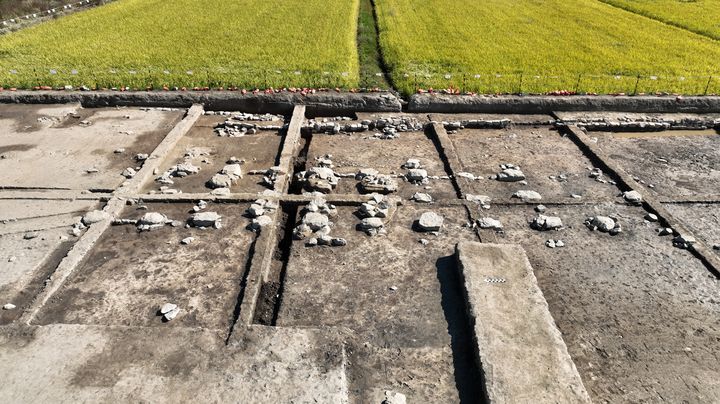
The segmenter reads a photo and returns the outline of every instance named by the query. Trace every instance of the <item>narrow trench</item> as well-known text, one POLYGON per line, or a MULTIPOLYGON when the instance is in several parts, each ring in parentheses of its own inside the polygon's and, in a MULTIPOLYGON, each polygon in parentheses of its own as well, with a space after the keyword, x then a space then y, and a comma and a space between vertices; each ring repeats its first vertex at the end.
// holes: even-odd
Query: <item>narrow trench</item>
POLYGON ((449 159, 444 150, 437 135, 431 127, 431 125, 426 125, 424 131, 426 136, 431 139, 443 164, 444 172, 449 176, 456 194, 457 199, 462 197, 462 192, 459 184, 450 164, 449 159))
MULTIPOLYGON (((279 311, 281 307, 288 262, 290 257, 293 239, 293 231, 299 208, 297 204, 283 203, 281 207, 279 226, 272 255, 271 267, 268 281, 263 283, 253 316, 253 323, 268 326, 275 326, 277 322, 279 311)), ((302 190, 302 184, 296 180, 296 173, 306 170, 307 158, 312 137, 312 133, 306 132, 301 135, 302 146, 298 155, 294 160, 289 190, 290 194, 300 194, 302 190)))
POLYGON ((283 204, 281 207, 281 226, 278 231, 272 255, 272 259, 270 271, 267 282, 263 283, 253 317, 253 324, 272 326, 276 325, 279 312, 282 302, 282 298, 287 267, 289 261, 293 239, 293 232, 294 224, 298 209, 298 206, 294 204, 283 204))
POLYGON ((225 343, 228 344, 235 326, 239 318, 242 303, 244 299, 247 286, 247 282, 255 255, 255 250, 258 237, 257 235, 250 245, 248 257, 246 261, 242 277, 240 283, 240 291, 238 294, 231 322, 230 322, 228 334, 225 343))

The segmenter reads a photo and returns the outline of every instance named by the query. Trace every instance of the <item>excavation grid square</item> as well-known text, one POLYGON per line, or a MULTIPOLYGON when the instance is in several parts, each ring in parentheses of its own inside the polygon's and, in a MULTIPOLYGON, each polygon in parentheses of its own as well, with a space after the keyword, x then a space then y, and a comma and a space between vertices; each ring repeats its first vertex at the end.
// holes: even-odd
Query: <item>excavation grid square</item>
MULTIPOLYGON (((461 333, 464 310, 454 256, 454 245, 461 240, 477 241, 475 233, 465 226, 468 219, 465 207, 435 207, 431 209, 411 202, 400 207, 386 221, 387 235, 370 237, 355 228, 361 222, 354 214, 356 207, 338 206, 338 215, 333 220, 332 236, 346 238, 349 245, 340 248, 306 247, 303 241, 294 241, 288 265, 284 291, 277 324, 284 327, 300 326, 311 327, 339 326, 351 329, 365 342, 360 367, 381 367, 388 370, 383 376, 393 383, 405 380, 412 368, 428 370, 412 374, 415 397, 424 402, 440 402, 457 401, 459 394, 454 380, 453 353, 457 361, 472 361, 471 346, 460 356, 451 349, 451 336, 470 339, 461 333), (415 232, 412 225, 422 214, 431 211, 444 216, 444 224, 438 235, 415 232)), ((375 381, 380 375, 368 376, 375 381)))
POLYGON ((565 228, 559 231, 539 231, 531 229, 528 222, 538 214, 529 206, 492 207, 490 213, 504 224, 504 234, 482 229, 480 236, 484 242, 519 244, 524 247, 551 312, 588 391, 595 402, 623 402, 656 401, 671 394, 681 402, 716 401, 720 398, 715 385, 703 383, 705 375, 714 373, 719 358, 715 348, 720 329, 717 281, 690 252, 673 247, 670 236, 659 236, 655 229, 659 226, 643 219, 645 212, 642 208, 608 203, 582 206, 548 206, 545 215, 560 217, 565 228), (616 237, 598 230, 592 231, 584 225, 585 219, 599 215, 617 218, 623 230, 616 237), (562 240, 565 247, 547 248, 547 240, 562 240))
POLYGON ((110 108, 84 109, 78 104, 40 106, 16 106, 0 105, 0 186, 16 188, 64 189, 83 190, 113 190, 121 185, 130 175, 124 176, 124 171, 128 168, 135 171, 143 165, 143 161, 136 158, 138 154, 150 154, 160 142, 182 117, 184 110, 170 110, 131 108, 110 108))
POLYGON ((179 222, 174 225, 167 224, 151 231, 139 232, 134 224, 116 225, 108 229, 81 265, 67 281, 37 319, 38 324, 70 323, 75 324, 146 326, 198 327, 226 330, 232 325, 233 313, 241 288, 241 283, 254 234, 246 229, 250 221, 242 216, 248 204, 209 204, 202 212, 216 212, 222 216, 222 228, 185 228, 191 215, 194 203, 151 203, 126 207, 119 219, 139 219, 149 213, 159 213, 179 222), (165 326, 157 310, 166 303, 176 304, 183 313, 165 326), (195 238, 185 245, 181 241, 189 237, 195 238))
POLYGON ((673 199, 685 197, 717 197, 720 192, 720 137, 715 130, 667 131, 657 133, 616 133, 590 132, 589 136, 597 137, 599 146, 628 173, 653 193, 661 197, 673 199))
POLYGON ((609 183, 602 183, 589 176, 594 165, 571 140, 549 126, 529 127, 525 125, 503 129, 462 129, 448 134, 452 144, 452 149, 458 156, 461 166, 454 169, 476 176, 475 180, 456 175, 464 193, 468 194, 489 196, 495 202, 513 202, 512 196, 516 191, 529 190, 538 192, 543 199, 556 201, 613 200, 618 196, 619 190, 609 183), (503 171, 502 164, 518 166, 525 178, 525 184, 519 177, 513 182, 504 182, 490 178, 503 171))
MULTIPOLYGON (((230 191, 234 193, 257 193, 269 188, 262 184, 262 175, 249 173, 253 171, 265 171, 276 165, 283 136, 283 130, 259 130, 255 133, 234 137, 218 135, 214 130, 215 126, 234 116, 205 115, 200 117, 193 127, 178 143, 164 160, 156 175, 144 186, 144 192, 160 192, 163 187, 185 193, 209 193, 214 188, 209 183, 214 176, 222 171, 227 164, 240 164, 242 177, 234 180, 230 185, 230 191), (189 163, 200 170, 183 177, 169 174, 170 184, 156 180, 177 165, 189 163), (234 156, 238 161, 230 161, 234 156)), ((240 121, 244 123, 260 126, 284 126, 284 121, 280 116, 276 121, 240 121)))

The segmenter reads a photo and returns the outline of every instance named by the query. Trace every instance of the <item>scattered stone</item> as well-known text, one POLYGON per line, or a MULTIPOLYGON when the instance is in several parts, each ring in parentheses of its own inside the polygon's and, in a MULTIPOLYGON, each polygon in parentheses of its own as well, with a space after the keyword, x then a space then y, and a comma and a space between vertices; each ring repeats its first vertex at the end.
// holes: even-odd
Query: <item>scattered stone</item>
POLYGON ((571 197, 575 199, 581 199, 582 197, 581 195, 577 194, 571 194, 571 197))
POLYGON ((466 200, 477 203, 483 205, 487 205, 491 202, 491 198, 488 196, 482 195, 478 195, 466 194, 465 197, 466 200))
POLYGON ((406 175, 407 180, 412 183, 426 183, 428 179, 428 175, 426 170, 422 169, 409 169, 406 175))
POLYGON ((98 173, 100 171, 96 168, 90 168, 86 170, 86 173, 90 174, 94 173, 98 173))
POLYGON ((224 196, 229 195, 231 194, 231 190, 228 188, 216 188, 211 191, 211 194, 217 196, 224 196))
POLYGON ((376 170, 371 168, 364 168, 359 170, 355 176, 356 180, 361 180, 366 177, 370 176, 374 177, 378 175, 380 173, 376 170))
POLYGON ((503 182, 513 182, 522 181, 526 179, 524 174, 517 166, 512 168, 506 168, 496 175, 496 180, 503 182))
POLYGON ((207 183, 208 187, 213 189, 222 188, 227 188, 229 189, 232 185, 234 180, 230 175, 218 173, 213 176, 207 183))
POLYGON ((630 203, 636 204, 640 204, 643 200, 642 196, 639 192, 632 190, 634 191, 630 191, 623 193, 623 196, 626 201, 630 203))
POLYGON ((397 181, 393 177, 386 175, 379 174, 377 175, 368 175, 363 178, 360 183, 361 192, 366 193, 381 193, 385 194, 397 191, 398 187, 397 181))
POLYGON ((406 163, 404 164, 403 168, 410 169, 418 169, 421 167, 420 160, 418 159, 408 159, 406 163))
POLYGON ((586 219, 585 224, 589 229, 593 231, 597 230, 603 232, 609 232, 616 227, 617 223, 614 219, 606 216, 597 216, 586 219))
POLYGON ((220 228, 222 219, 220 215, 215 212, 199 212, 201 213, 196 213, 191 216, 190 221, 191 225, 195 227, 204 227, 206 228, 211 227, 220 228))
POLYGON ((165 303, 160 309, 160 313, 162 314, 166 314, 178 308, 179 307, 175 304, 169 303, 165 303))
POLYGON ((82 218, 82 223, 86 226, 96 223, 100 222, 110 217, 109 214, 101 210, 94 210, 85 214, 82 218))
POLYGON ((31 232, 29 233, 25 233, 23 237, 23 239, 28 240, 34 239, 38 237, 40 235, 37 233, 31 232))
POLYGON ((644 219, 650 222, 657 222, 659 219, 657 215, 650 213, 649 213, 645 215, 644 219))
POLYGON ((16 308, 16 306, 15 305, 11 303, 8 303, 2 306, 3 310, 12 310, 16 308))
POLYGON ((658 229, 658 231, 659 236, 661 236, 672 235, 674 232, 672 228, 662 228, 658 229))
POLYGON ((561 218, 554 216, 546 216, 541 214, 536 217, 530 222, 530 227, 536 230, 540 231, 559 230, 563 228, 563 226, 561 218))
POLYGON ((172 222, 165 215, 155 212, 148 212, 141 217, 136 223, 137 227, 139 231, 149 231, 157 228, 162 227, 166 224, 172 222))
POLYGON ((426 212, 421 215, 417 223, 419 230, 425 232, 436 232, 440 230, 444 222, 444 218, 436 213, 432 212, 426 212))
MULTIPOLYGON (((400 393, 391 391, 385 391, 385 398, 381 404, 407 404, 406 396, 400 393)), ((396 286, 395 288, 391 287, 391 290, 397 290, 396 286)))
POLYGON ((17 259, 17 257, 16 256, 12 256, 8 258, 8 262, 10 262, 11 263, 16 261, 17 259))
POLYGON ((420 193, 418 192, 413 195, 411 199, 419 203, 431 203, 434 201, 433 200, 432 196, 426 193, 420 193))
POLYGON ((483 217, 485 218, 478 219, 477 224, 481 229, 488 229, 496 231, 502 231, 503 227, 502 223, 498 220, 488 217, 483 217))
POLYGON ((232 178, 237 179, 242 178, 242 174, 241 165, 239 164, 229 164, 224 166, 220 173, 223 174, 230 176, 232 178))
POLYGON ((460 172, 455 175, 460 178, 465 178, 472 181, 474 181, 479 178, 478 177, 471 173, 465 172, 460 172))
POLYGON ((137 173, 134 168, 130 167, 127 167, 121 174, 122 176, 128 179, 133 178, 137 173))
POLYGON ((331 241, 331 245, 334 246, 346 246, 347 244, 347 240, 343 238, 333 238, 331 241))
POLYGON ((331 168, 322 166, 317 166, 309 169, 309 170, 301 172, 297 175, 297 179, 304 184, 305 189, 310 192, 320 192, 326 194, 332 192, 338 184, 339 179, 331 168))
POLYGON ((147 160, 149 157, 149 155, 148 154, 140 153, 142 154, 138 154, 135 156, 135 160, 138 161, 138 162, 147 160))
POLYGON ((681 235, 683 234, 676 236, 673 240, 673 245, 678 248, 687 249, 693 244, 697 241, 691 236, 687 235, 681 235))
POLYGON ((543 205, 538 205, 533 209, 537 212, 540 213, 544 213, 546 211, 546 207, 543 205))
POLYGON ((424 246, 428 245, 429 244, 429 240, 425 239, 420 239, 419 242, 421 244, 424 246))
POLYGON ((386 232, 384 226, 384 222, 378 217, 370 217, 362 219, 362 220, 359 226, 359 229, 364 232, 370 236, 374 236, 380 234, 385 234, 386 232))
POLYGON ((119 149, 115 149, 114 152, 116 154, 121 154, 125 152, 125 149, 123 148, 117 148, 119 149))
POLYGON ((163 313, 163 316, 164 320, 168 322, 174 319, 179 313, 181 309, 180 308, 176 306, 175 308, 165 313, 163 313))
POLYGON ((262 215, 254 218, 253 219, 251 223, 251 228, 254 230, 259 230, 263 227, 265 227, 271 225, 273 221, 272 220, 269 216, 262 215))
POLYGON ((514 198, 520 199, 524 201, 535 201, 540 200, 543 198, 542 197, 538 192, 530 190, 520 190, 516 192, 511 196, 514 198))

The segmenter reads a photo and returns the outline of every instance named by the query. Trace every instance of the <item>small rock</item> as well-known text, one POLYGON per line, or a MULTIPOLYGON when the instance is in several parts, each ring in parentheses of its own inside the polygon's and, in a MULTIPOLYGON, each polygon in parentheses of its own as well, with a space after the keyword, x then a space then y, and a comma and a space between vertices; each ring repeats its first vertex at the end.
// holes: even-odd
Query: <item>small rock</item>
POLYGON ((128 179, 133 178, 137 173, 135 169, 131 167, 127 167, 121 174, 122 176, 128 179))
POLYGON ((424 193, 417 192, 412 196, 412 200, 413 200, 419 203, 432 203, 433 199, 431 195, 424 193))
MULTIPOLYGON (((385 398, 382 403, 383 404, 405 404, 407 403, 406 396, 400 393, 391 391, 385 391, 385 398)), ((393 289, 391 290, 395 290, 397 289, 393 289)))
POLYGON ((123 148, 118 148, 120 149, 115 149, 114 152, 116 154, 121 154, 125 152, 125 149, 123 148))
POLYGON ((561 240, 555 240, 555 245, 557 248, 561 248, 565 246, 565 243, 561 240))
POLYGON ((8 262, 10 262, 11 263, 16 261, 17 259, 17 257, 16 256, 12 256, 8 258, 8 262))
POLYGON ((425 180, 426 180, 428 175, 426 170, 422 169, 410 169, 406 175, 406 178, 411 182, 421 182, 425 180))
POLYGON ((659 236, 661 236, 672 235, 674 232, 672 228, 662 228, 658 229, 658 231, 659 236))
POLYGON ((190 220, 192 225, 196 227, 217 227, 220 222, 221 222, 222 218, 220 215, 215 212, 200 212, 192 215, 190 220))
POLYGON ((420 239, 419 242, 424 246, 428 245, 429 244, 429 240, 425 239, 420 239))
POLYGON ((597 216, 586 219, 585 225, 592 230, 598 230, 602 232, 609 232, 616 226, 616 222, 612 218, 604 216, 597 216))
POLYGON ((650 222, 657 222, 659 219, 657 215, 650 213, 649 213, 645 215, 644 219, 650 222))
POLYGON ((676 247, 686 249, 696 242, 696 241, 692 236, 686 235, 677 235, 673 240, 673 245, 676 247))
POLYGON ((193 242, 196 239, 193 237, 189 237, 182 239, 181 242, 182 245, 187 245, 193 242))
POLYGON ((166 321, 170 321, 174 319, 179 313, 180 312, 180 308, 176 307, 176 308, 166 313, 164 313, 164 316, 163 316, 166 321))
POLYGON ((165 303, 160 309, 161 314, 166 314, 176 309, 177 309, 178 306, 175 304, 169 303, 165 303))
POLYGON ((546 211, 546 207, 543 205, 538 205, 533 209, 537 212, 540 213, 544 213, 546 211))
POLYGON ((258 229, 268 226, 272 224, 272 219, 268 216, 261 215, 253 219, 251 225, 252 228, 257 230, 258 229))
POLYGON ((496 180, 503 182, 513 182, 522 181, 526 178, 524 174, 521 170, 514 168, 507 168, 502 171, 496 175, 496 180))
POLYGON ((346 246, 347 244, 347 240, 343 238, 333 238, 331 241, 331 245, 334 246, 346 246))
POLYGON ((420 160, 418 159, 408 159, 404 166, 404 168, 409 169, 417 169, 421 167, 420 160))
POLYGON ((87 226, 92 224, 97 223, 110 217, 109 214, 101 210, 95 210, 85 214, 82 219, 82 223, 87 226))
POLYGON ((418 226, 419 230, 426 232, 435 232, 440 230, 442 226, 444 221, 443 217, 433 212, 424 212, 418 221, 418 226))
POLYGON ((538 192, 529 190, 522 190, 515 192, 512 196, 513 198, 517 198, 522 200, 525 201, 533 201, 540 200, 543 198, 542 197, 538 192))
POLYGON ((16 306, 14 304, 8 303, 2 306, 3 310, 12 310, 16 308, 16 306))
POLYGON ((553 249, 556 247, 556 244, 554 240, 550 239, 551 240, 547 240, 545 244, 546 246, 547 247, 553 249))
POLYGON ((477 221, 478 226, 482 229, 489 229, 497 231, 499 231, 503 230, 503 226, 501 222, 498 220, 488 217, 484 217, 486 218, 482 218, 477 221))
POLYGON ((25 233, 23 237, 25 240, 29 240, 34 239, 38 237, 38 233, 25 233))
POLYGON ((541 231, 556 230, 560 230, 563 226, 562 221, 559 217, 551 216, 546 216, 541 214, 534 218, 530 224, 531 228, 541 231))
POLYGON ((642 202, 643 200, 642 196, 639 192, 632 190, 634 191, 630 191, 623 193, 623 197, 626 201, 634 204, 638 204, 642 202))

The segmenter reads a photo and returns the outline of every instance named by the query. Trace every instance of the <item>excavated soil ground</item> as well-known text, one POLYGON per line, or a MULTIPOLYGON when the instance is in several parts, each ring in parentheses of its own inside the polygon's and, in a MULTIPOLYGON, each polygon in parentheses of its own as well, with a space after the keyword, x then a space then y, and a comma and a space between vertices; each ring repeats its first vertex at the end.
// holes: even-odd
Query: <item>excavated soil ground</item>
MULTIPOLYGON (((440 137, 429 124, 424 131, 402 132, 395 140, 373 140, 373 132, 334 135, 268 131, 236 138, 217 136, 212 130, 225 116, 195 114, 196 110, 84 109, 77 105, 32 106, 0 105, 0 224, 0 306, 11 302, 16 308, 0 311, 0 397, 10 402, 144 401, 173 402, 196 400, 246 402, 382 402, 386 389, 407 395, 408 402, 483 402, 483 371, 475 361, 475 347, 453 249, 460 240, 519 244, 525 249, 546 302, 593 402, 720 402, 718 375, 720 330, 720 285, 710 270, 692 252, 672 246, 672 236, 658 236, 659 224, 645 220, 646 208, 625 204, 618 186, 588 178, 596 163, 565 130, 554 128, 546 115, 409 115, 425 123, 469 119, 511 119, 507 129, 461 129, 440 137), (290 233, 309 197, 294 187, 264 194, 281 206, 269 215, 273 223, 253 233, 246 211, 255 195, 268 190, 257 175, 246 175, 233 186, 229 198, 214 198, 204 183, 232 157, 245 160, 244 173, 285 163, 288 174, 314 166, 316 158, 330 154, 337 173, 349 174, 370 167, 384 174, 403 174, 406 160, 417 157, 430 175, 453 176, 466 171, 480 180, 436 180, 417 186, 399 179, 401 203, 386 222, 387 235, 371 237, 358 230, 358 206, 370 197, 359 194, 355 178, 344 178, 327 200, 338 206, 331 235, 348 240, 344 247, 308 247, 290 233), (189 149, 206 148, 209 154, 193 160, 201 172, 178 180, 171 186, 182 194, 160 196, 154 174, 140 185, 119 176, 137 153, 152 153, 173 127, 190 129, 169 150, 146 162, 159 173, 180 162, 189 149), (85 212, 104 207, 119 219, 136 219, 148 212, 159 212, 183 223, 141 233, 131 224, 110 226, 109 219, 72 232, 85 212), (541 233, 528 227, 536 205, 509 198, 513 192, 524 189, 540 192, 549 214, 561 216, 565 229, 541 233), (220 230, 184 227, 198 198, 210 201, 207 210, 223 216, 220 230), (598 215, 617 217, 624 231, 615 236, 587 229, 585 218, 598 215), (433 211, 446 219, 439 234, 417 233, 415 223, 422 213, 433 211), (527 185, 489 180, 506 163, 519 165, 527 177, 527 185), (484 216, 501 220, 503 232, 475 229, 471 222, 484 216), (163 322, 158 309, 168 301, 182 308, 175 320, 163 322), (458 198, 458 193, 491 196, 490 209, 458 198), (435 204, 421 204, 408 200, 416 191, 432 194, 435 204), (566 247, 551 249, 544 244, 549 239, 564 241, 566 247), (290 162, 279 157, 286 146, 296 153, 290 162), (187 246, 179 242, 189 236, 196 238, 187 246), (110 194, 126 182, 122 192, 110 194)), ((616 167, 644 181, 643 191, 658 196, 670 213, 708 247, 720 243, 717 191, 718 134, 708 132, 588 133, 616 167)), ((375 119, 390 114, 357 114, 354 120, 375 119)), ((282 121, 261 124, 293 124, 288 116, 282 121)))

